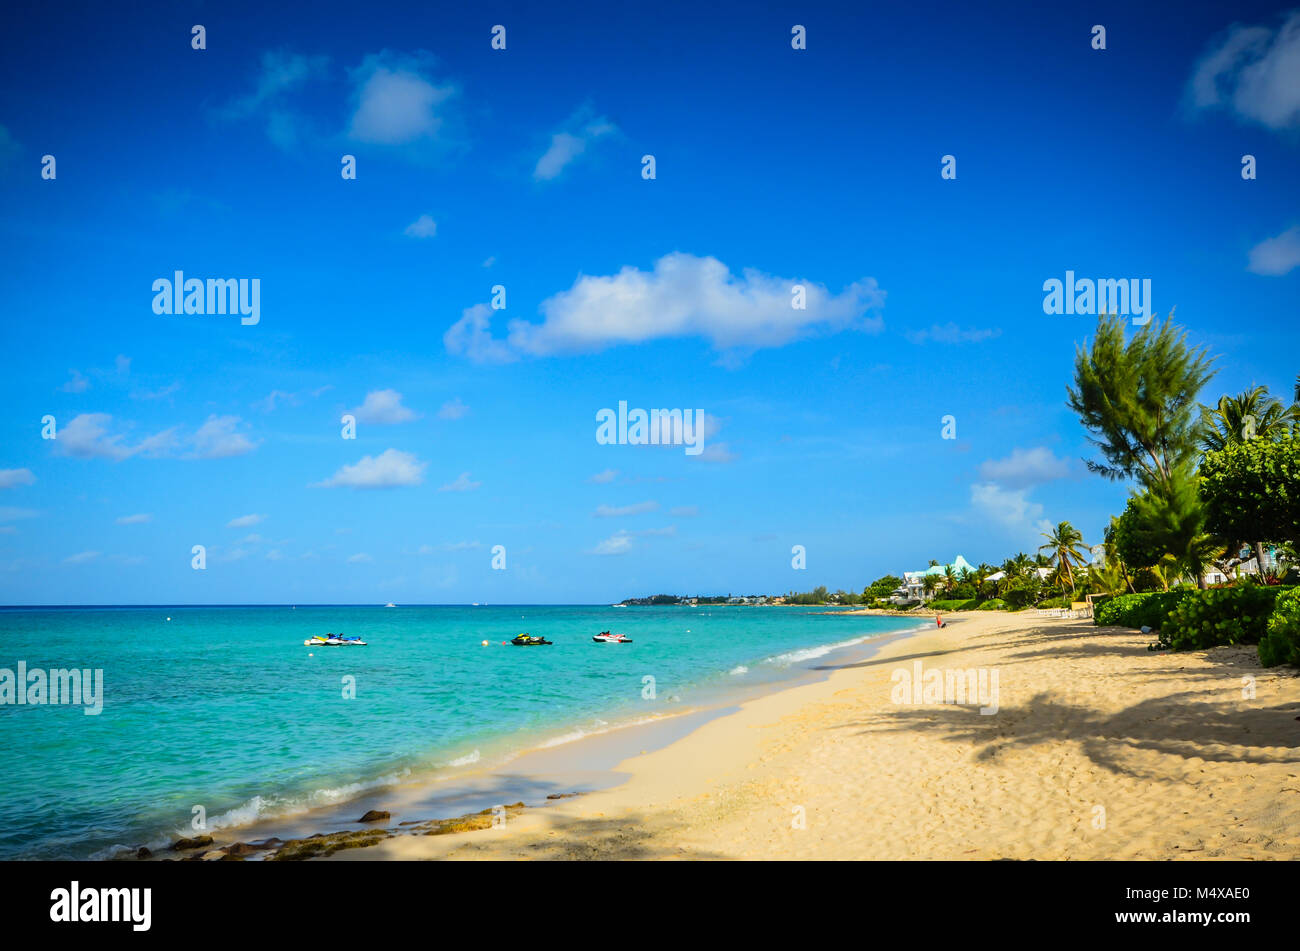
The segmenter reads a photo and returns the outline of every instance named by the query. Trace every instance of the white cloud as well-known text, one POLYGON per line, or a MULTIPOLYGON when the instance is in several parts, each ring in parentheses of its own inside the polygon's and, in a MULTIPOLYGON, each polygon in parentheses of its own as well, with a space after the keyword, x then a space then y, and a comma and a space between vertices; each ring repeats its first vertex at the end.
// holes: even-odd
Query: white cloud
POLYGON ((444 543, 438 546, 423 544, 416 549, 416 554, 427 555, 440 551, 445 552, 455 552, 480 549, 484 546, 479 540, 444 543))
POLYGON ((623 530, 598 543, 589 553, 599 555, 614 555, 623 554, 631 549, 631 535, 623 530))
POLYGON ((565 122, 561 130, 553 134, 548 148, 537 161, 532 177, 538 181, 549 181, 557 177, 594 142, 617 131, 616 126, 605 117, 594 117, 589 107, 582 107, 565 122))
POLYGON ((703 461, 717 463, 731 463, 740 457, 730 449, 728 442, 719 442, 706 445, 702 452, 695 457, 703 461))
POLYGON ((1250 250, 1248 270, 1257 274, 1271 276, 1281 276, 1300 265, 1300 226, 1295 226, 1274 237, 1263 241, 1250 250))
POLYGON ((0 470, 0 489, 13 488, 22 485, 29 485, 35 483, 36 479, 30 469, 24 468, 0 470))
POLYGON ((252 404, 253 408, 260 410, 261 412, 268 413, 272 412, 276 407, 277 402, 287 402, 292 403, 296 402, 296 394, 289 392, 276 389, 270 392, 266 397, 252 404))
POLYGON ((433 218, 427 214, 422 214, 403 231, 406 236, 418 238, 431 238, 436 235, 437 225, 433 218))
POLYGON ((971 502, 974 508, 985 516, 1013 531, 1021 531, 1031 528, 1041 531, 1049 530, 1051 526, 1043 517, 1043 505, 1028 499, 1028 489, 1006 489, 994 483, 975 483, 971 487, 971 502))
POLYGON ((312 80, 323 78, 327 72, 329 61, 327 56, 310 56, 282 51, 267 51, 262 53, 254 90, 249 94, 231 101, 216 113, 219 118, 232 121, 258 115, 265 117, 267 137, 276 145, 284 149, 297 148, 309 136, 311 124, 304 113, 293 108, 287 100, 291 94, 312 80))
POLYGON ((74 393, 78 393, 86 391, 90 386, 89 380, 76 369, 70 369, 71 378, 60 387, 63 392, 74 393))
POLYGON ((225 458, 245 454, 254 450, 256 446, 246 435, 236 430, 241 420, 238 416, 221 416, 211 415, 198 429, 193 438, 193 457, 203 459, 225 458))
POLYGON ((174 382, 155 390, 150 390, 142 389, 131 392, 131 398, 148 401, 166 398, 179 390, 182 385, 178 382, 174 382))
POLYGON ((952 344, 978 342, 998 337, 1001 333, 1001 329, 981 329, 977 328, 963 329, 953 322, 942 325, 932 325, 931 328, 904 332, 906 337, 910 342, 920 344, 930 340, 935 342, 952 344))
POLYGON ((234 100, 223 109, 223 116, 234 118, 250 115, 270 104, 285 92, 302 85, 309 80, 323 76, 328 65, 328 56, 309 56, 281 51, 264 51, 261 57, 259 72, 256 79, 256 87, 252 93, 234 100))
POLYGON ((352 73, 356 109, 351 121, 350 136, 359 141, 384 145, 398 145, 435 139, 445 123, 439 109, 458 93, 453 84, 437 85, 428 74, 432 58, 399 56, 386 51, 367 57, 352 73))
POLYGON ((315 484, 315 487, 347 487, 357 489, 372 489, 419 485, 422 481, 422 474, 428 463, 421 462, 412 454, 390 448, 376 457, 365 456, 355 464, 342 466, 331 478, 315 484))
POLYGON ((879 316, 868 316, 868 311, 883 306, 884 295, 873 278, 851 284, 837 295, 815 283, 775 277, 749 268, 737 277, 718 259, 675 252, 658 259, 650 272, 627 266, 613 276, 580 276, 570 289, 554 295, 541 303, 542 324, 512 320, 505 340, 491 337, 491 310, 483 303, 467 309, 443 337, 448 351, 482 362, 503 362, 520 356, 599 351, 613 346, 697 335, 709 339, 717 349, 778 347, 815 330, 836 331, 849 328, 878 332, 884 324, 879 316), (805 287, 805 309, 792 307, 794 285, 805 287))
POLYGON ((669 510, 669 514, 674 517, 697 517, 699 514, 698 506, 690 505, 688 506, 680 506, 674 507, 669 510))
POLYGON ((368 392, 362 405, 350 411, 361 422, 380 425, 397 424, 417 419, 418 414, 402 404, 402 393, 392 389, 368 392))
POLYGON ((152 518, 151 513, 140 513, 127 516, 118 517, 114 522, 118 525, 127 525, 142 524, 150 522, 152 518))
POLYGON ((346 560, 350 564, 374 562, 372 556, 366 553, 355 553, 346 560))
POLYGON ((28 518, 36 517, 39 513, 35 510, 9 506, 0 506, 0 522, 5 522, 28 518))
POLYGON ((652 500, 619 507, 615 507, 602 504, 598 506, 592 516, 601 518, 628 516, 656 511, 659 507, 659 502, 652 500))
POLYGON ((469 407, 458 397, 453 400, 445 402, 441 407, 438 413, 438 418, 453 420, 462 418, 469 413, 469 407))
POLYGON ((464 309, 461 318, 444 333, 444 345, 450 353, 462 355, 477 363, 502 363, 514 361, 519 358, 505 342, 492 337, 490 329, 492 310, 487 304, 480 303, 464 309))
POLYGON ((481 486, 481 481, 470 481, 470 472, 463 472, 452 482, 441 486, 438 491, 443 492, 459 492, 470 491, 481 486))
POLYGON ((111 432, 112 416, 102 413, 78 414, 58 431, 54 451, 63 455, 84 458, 106 458, 119 461, 135 456, 211 459, 240 455, 251 451, 257 447, 247 436, 236 430, 242 420, 236 416, 211 416, 188 438, 181 436, 181 427, 174 426, 144 438, 134 445, 127 445, 124 433, 111 432))
POLYGON ((121 460, 137 454, 152 456, 164 455, 175 446, 176 427, 169 428, 146 438, 134 446, 124 445, 125 436, 121 434, 110 434, 109 428, 112 418, 108 413, 78 414, 57 432, 55 451, 65 455, 82 458, 105 458, 121 460))
POLYGON ((981 464, 979 470, 981 478, 1014 489, 1027 487, 1067 477, 1072 472, 1068 459, 1056 457, 1046 446, 1027 450, 1016 448, 1006 459, 988 460, 981 464))
POLYGON ((590 477, 589 482, 599 484, 606 484, 611 482, 618 476, 618 470, 612 469, 607 469, 597 473, 590 477))
POLYGON ((1199 60, 1189 81, 1188 94, 1192 106, 1199 109, 1226 108, 1241 118, 1278 130, 1300 127, 1300 11, 1291 13, 1277 30, 1268 27, 1233 25, 1199 60))
POLYGON ((71 555, 62 560, 64 564, 74 565, 86 563, 100 557, 101 551, 83 551, 78 553, 71 555))
POLYGON ((228 522, 226 527, 233 528, 251 527, 260 523, 267 517, 263 514, 258 514, 254 513, 234 518, 228 522))

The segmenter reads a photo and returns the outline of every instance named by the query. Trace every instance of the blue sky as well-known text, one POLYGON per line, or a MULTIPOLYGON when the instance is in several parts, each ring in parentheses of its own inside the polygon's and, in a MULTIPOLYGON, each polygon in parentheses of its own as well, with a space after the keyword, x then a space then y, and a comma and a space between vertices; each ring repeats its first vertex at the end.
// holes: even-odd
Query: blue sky
POLYGON ((1257 383, 1291 393, 1300 271, 1300 14, 1271 4, 974 8, 962 3, 869 14, 855 5, 484 6, 319 4, 304 14, 241 3, 9 9, 0 39, 0 288, 5 304, 0 426, 0 603, 602 602, 657 592, 740 594, 863 584, 960 553, 974 564, 1037 548, 1042 522, 1072 521, 1092 544, 1128 492, 1083 470, 1090 447, 1064 400, 1075 348, 1095 328, 1095 317, 1043 313, 1044 280, 1078 277, 1150 279, 1155 314, 1169 312, 1220 359, 1207 399, 1257 383), (619 406, 703 410, 705 451, 596 443, 596 412, 619 406), (258 279, 261 319, 154 313, 152 282, 179 269, 189 278, 258 279), (792 25, 807 27, 807 49, 791 49, 792 25), (791 546, 806 547, 807 570, 791 568, 791 546), (493 25, 506 26, 506 50, 490 48, 493 25), (191 49, 192 25, 206 27, 206 50, 191 49), (343 414, 357 417, 356 439, 341 438, 343 414), (1244 154, 1256 156, 1258 178, 1242 180, 1244 154), (792 285, 806 287, 807 309, 790 306, 792 285), (941 178, 941 156, 955 156, 957 178, 941 178), (506 570, 492 570, 492 546, 505 546, 506 570), (206 569, 192 569, 192 546, 206 546, 206 569), (1106 49, 1092 49, 1093 25, 1106 26, 1106 49), (356 157, 356 180, 341 177, 343 155, 356 157), (56 179, 42 179, 42 156, 55 156, 56 179), (506 288, 504 310, 490 308, 494 285, 506 288), (59 438, 40 438, 48 414, 59 438), (949 413, 958 438, 940 438, 949 413))

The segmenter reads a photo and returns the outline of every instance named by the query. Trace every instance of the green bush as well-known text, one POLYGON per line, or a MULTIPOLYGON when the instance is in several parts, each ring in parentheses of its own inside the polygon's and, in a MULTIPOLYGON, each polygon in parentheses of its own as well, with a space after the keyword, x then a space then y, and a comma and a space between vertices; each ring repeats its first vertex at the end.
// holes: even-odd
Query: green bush
POLYGON ((1009 610, 1008 603, 999 598, 992 598, 978 605, 978 610, 1009 610))
POLYGON ((1029 587, 1013 587, 1003 592, 1001 600, 1013 610, 1017 610, 1025 607, 1034 602, 1037 592, 1029 587))
POLYGON ((1094 610, 1094 622, 1098 625, 1112 625, 1136 628, 1147 626, 1154 628, 1162 628, 1169 614, 1189 592, 1184 590, 1119 595, 1108 599, 1094 610))
POLYGON ((1292 588, 1279 595, 1267 623, 1266 633, 1259 643, 1258 654, 1261 664, 1266 667, 1287 664, 1300 667, 1300 588, 1292 588))
POLYGON ((928 603, 927 607, 939 611, 949 611, 972 610, 978 608, 978 602, 974 599, 947 599, 943 600, 935 600, 928 603))
POLYGON ((1038 608, 1048 609, 1053 608, 1066 608, 1070 607, 1071 599, 1068 595, 1060 597, 1049 598, 1042 601, 1037 604, 1038 608))
POLYGON ((1266 635, 1269 618, 1280 595, 1293 589, 1276 586, 1269 587, 1246 582, 1234 586, 1189 592, 1182 598, 1161 627, 1156 649, 1189 650, 1224 645, 1259 642, 1266 635))

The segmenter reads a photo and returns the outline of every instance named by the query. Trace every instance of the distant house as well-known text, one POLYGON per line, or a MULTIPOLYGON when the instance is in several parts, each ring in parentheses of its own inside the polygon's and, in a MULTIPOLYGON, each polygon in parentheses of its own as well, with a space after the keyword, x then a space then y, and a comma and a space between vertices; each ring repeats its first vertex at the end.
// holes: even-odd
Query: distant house
POLYGON ((904 571, 904 584, 891 593, 890 600, 896 604, 908 601, 926 600, 926 578, 945 575, 950 567, 954 575, 960 575, 963 570, 974 573, 977 569, 963 558, 959 553, 950 565, 935 565, 921 571, 904 571))

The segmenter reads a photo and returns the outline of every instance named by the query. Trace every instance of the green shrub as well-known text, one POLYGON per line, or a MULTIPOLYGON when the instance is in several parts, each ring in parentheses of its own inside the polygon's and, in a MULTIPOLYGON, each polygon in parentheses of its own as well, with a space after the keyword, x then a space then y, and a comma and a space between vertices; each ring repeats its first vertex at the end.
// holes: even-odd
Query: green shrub
POLYGON ((992 598, 978 605, 978 610, 1005 610, 1009 609, 1008 603, 999 598, 992 598))
POLYGON ((1034 602, 1037 592, 1027 587, 1012 587, 1004 592, 1001 600, 1013 610, 1021 609, 1034 602))
POLYGON ((1094 622, 1098 625, 1113 625, 1134 628, 1145 626, 1153 628, 1162 628, 1169 614, 1189 592, 1184 590, 1119 595, 1108 599, 1094 609, 1094 622))
POLYGON ((1300 667, 1300 588, 1293 588, 1279 595, 1267 623, 1266 633, 1259 643, 1258 654, 1261 664, 1266 667, 1287 664, 1300 667))
POLYGON ((1072 599, 1068 596, 1063 596, 1046 599, 1038 603, 1037 607, 1045 609, 1056 608, 1069 608, 1072 599))
POLYGON ((939 611, 949 611, 972 610, 978 608, 978 602, 974 599, 946 599, 942 600, 935 600, 928 603, 927 607, 939 611))
POLYGON ((1234 586, 1189 592, 1182 598, 1161 627, 1156 649, 1188 650, 1209 648, 1214 646, 1258 642, 1266 635, 1269 618, 1280 595, 1293 589, 1276 586, 1269 587, 1245 582, 1234 586))

